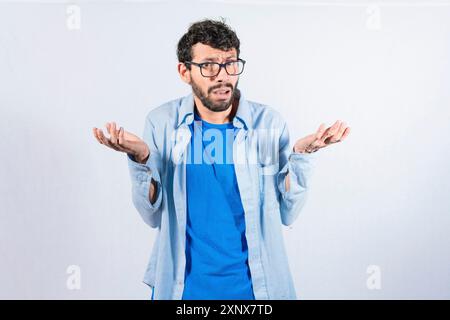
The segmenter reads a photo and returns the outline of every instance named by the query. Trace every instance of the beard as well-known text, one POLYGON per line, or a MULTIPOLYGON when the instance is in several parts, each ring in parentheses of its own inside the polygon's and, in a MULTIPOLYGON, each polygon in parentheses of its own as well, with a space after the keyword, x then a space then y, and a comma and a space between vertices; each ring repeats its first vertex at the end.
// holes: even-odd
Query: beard
POLYGON ((238 88, 237 88, 239 80, 236 83, 235 87, 231 84, 217 85, 208 89, 208 91, 206 95, 202 92, 201 88, 191 79, 191 86, 194 93, 200 100, 205 107, 211 111, 215 112, 219 112, 227 110, 235 99, 240 97, 240 93, 238 88), (231 88, 231 94, 229 100, 215 102, 211 99, 210 95, 213 90, 220 88, 225 88, 224 87, 231 88))

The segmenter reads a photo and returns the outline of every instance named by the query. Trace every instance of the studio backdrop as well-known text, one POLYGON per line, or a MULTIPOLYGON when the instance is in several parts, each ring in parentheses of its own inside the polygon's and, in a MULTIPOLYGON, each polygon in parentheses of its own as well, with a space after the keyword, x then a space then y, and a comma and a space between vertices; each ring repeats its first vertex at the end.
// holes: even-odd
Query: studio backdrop
POLYGON ((239 87, 247 99, 272 106, 280 112, 289 126, 291 142, 316 131, 320 124, 343 120, 353 129, 344 143, 318 150, 307 201, 294 224, 282 229, 298 299, 450 299, 450 169, 450 1, 365 1, 152 1, 148 0, 82 1, 0 1, 0 299, 150 299, 151 290, 142 280, 156 234, 141 218, 131 202, 131 186, 126 155, 101 146, 92 135, 92 127, 105 129, 106 122, 113 122, 142 137, 145 117, 150 110, 166 102, 190 94, 191 88, 180 80, 177 70, 176 45, 191 23, 206 18, 224 18, 241 39, 241 57, 247 61, 244 73, 240 76, 239 87))

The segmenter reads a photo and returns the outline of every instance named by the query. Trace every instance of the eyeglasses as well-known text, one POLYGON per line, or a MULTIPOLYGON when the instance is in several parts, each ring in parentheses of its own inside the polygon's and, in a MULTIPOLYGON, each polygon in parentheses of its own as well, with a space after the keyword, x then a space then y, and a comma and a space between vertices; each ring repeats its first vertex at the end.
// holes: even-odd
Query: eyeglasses
POLYGON ((200 69, 200 73, 205 77, 214 77, 218 75, 223 67, 226 70, 227 74, 233 76, 241 74, 243 72, 246 61, 240 58, 236 60, 224 63, 208 62, 198 63, 190 61, 183 62, 186 64, 197 65, 200 69))

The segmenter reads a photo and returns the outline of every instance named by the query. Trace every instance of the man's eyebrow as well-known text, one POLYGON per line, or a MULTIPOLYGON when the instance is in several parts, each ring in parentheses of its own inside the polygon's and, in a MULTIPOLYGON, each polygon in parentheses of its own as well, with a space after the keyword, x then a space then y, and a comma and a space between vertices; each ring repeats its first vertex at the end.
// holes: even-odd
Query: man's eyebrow
MULTIPOLYGON (((201 60, 203 61, 215 61, 219 60, 215 57, 207 57, 203 59, 201 60)), ((232 56, 229 56, 225 59, 227 60, 232 58, 236 59, 236 56, 234 55, 230 55, 232 56)))

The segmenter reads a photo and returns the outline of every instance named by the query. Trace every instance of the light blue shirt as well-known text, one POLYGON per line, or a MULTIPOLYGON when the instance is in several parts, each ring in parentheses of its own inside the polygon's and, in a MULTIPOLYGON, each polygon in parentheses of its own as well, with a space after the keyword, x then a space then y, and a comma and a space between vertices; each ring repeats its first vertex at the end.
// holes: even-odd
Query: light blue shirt
MULTIPOLYGON (((296 220, 307 198, 309 181, 317 153, 305 154, 293 152, 286 123, 278 111, 266 105, 246 100, 241 92, 238 108, 232 124, 238 129, 233 145, 233 161, 242 204, 245 214, 245 232, 248 248, 248 260, 255 299, 259 300, 274 299, 297 299, 284 245, 282 226, 289 226, 296 220), (289 193, 285 189, 285 177, 289 171, 290 187, 289 193)), ((131 179, 133 204, 145 222, 157 231, 156 238, 144 277, 144 282, 154 289, 154 300, 181 300, 184 287, 186 260, 185 252, 186 244, 186 164, 190 158, 191 133, 189 126, 194 120, 194 100, 192 94, 170 101, 150 111, 146 117, 143 138, 150 150, 150 156, 145 164, 136 163, 132 156, 128 155, 128 163, 131 179), (158 184, 156 200, 152 205, 149 200, 151 178, 158 184)))

